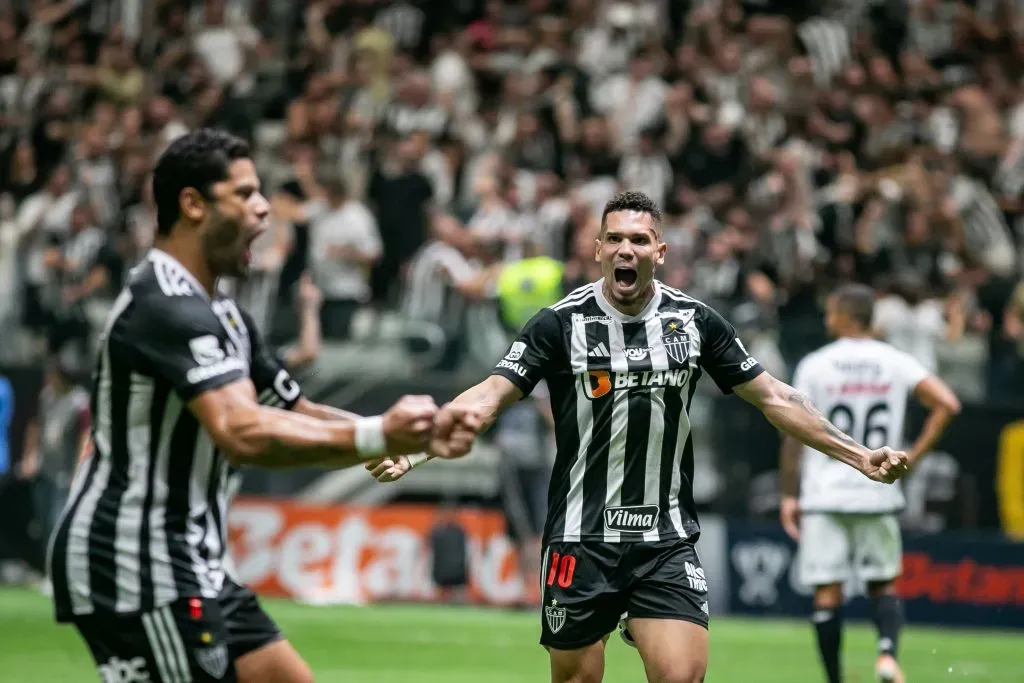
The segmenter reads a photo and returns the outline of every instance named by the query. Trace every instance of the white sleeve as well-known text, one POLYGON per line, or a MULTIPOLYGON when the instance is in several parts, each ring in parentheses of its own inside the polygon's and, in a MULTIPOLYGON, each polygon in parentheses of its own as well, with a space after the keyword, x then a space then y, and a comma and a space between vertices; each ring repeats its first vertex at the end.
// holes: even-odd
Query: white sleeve
POLYGON ((929 370, 922 365, 915 357, 905 352, 897 351, 898 357, 896 365, 899 374, 904 381, 907 387, 908 393, 912 393, 918 384, 932 374, 929 370))
POLYGON ((792 380, 792 384, 794 388, 808 396, 813 403, 815 401, 813 375, 813 360, 809 357, 804 357, 798 364, 793 374, 792 380))

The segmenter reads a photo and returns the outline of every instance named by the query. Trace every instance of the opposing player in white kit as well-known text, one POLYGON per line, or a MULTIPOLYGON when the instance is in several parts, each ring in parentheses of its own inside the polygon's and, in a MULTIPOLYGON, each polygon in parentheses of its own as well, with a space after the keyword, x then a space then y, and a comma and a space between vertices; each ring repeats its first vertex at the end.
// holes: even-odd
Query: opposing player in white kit
MULTIPOLYGON (((906 504, 900 486, 876 483, 787 436, 782 442, 780 470, 782 494, 780 517, 787 534, 799 541, 799 571, 804 582, 815 587, 813 616, 820 653, 829 683, 840 683, 841 608, 844 601, 843 584, 853 575, 867 584, 873 619, 879 634, 876 674, 880 681, 901 683, 905 680, 896 659, 903 610, 894 590, 894 580, 900 575, 902 550, 898 514, 906 504)), ((869 448, 901 448, 909 394, 931 410, 922 431, 907 452, 911 469, 935 444, 961 405, 949 387, 911 356, 870 336, 875 292, 863 285, 846 285, 835 292, 826 303, 826 327, 837 340, 802 359, 796 370, 793 383, 839 428, 869 448)))

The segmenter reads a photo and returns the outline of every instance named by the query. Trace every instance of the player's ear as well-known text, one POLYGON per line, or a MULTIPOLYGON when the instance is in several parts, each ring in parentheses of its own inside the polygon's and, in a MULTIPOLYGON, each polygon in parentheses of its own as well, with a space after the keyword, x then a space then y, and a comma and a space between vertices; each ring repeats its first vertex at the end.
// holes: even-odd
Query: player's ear
POLYGON ((195 222, 202 220, 205 214, 206 205, 204 196, 196 189, 191 187, 187 187, 181 190, 179 197, 179 207, 182 214, 189 219, 195 222))
POLYGON ((656 255, 656 265, 660 266, 664 264, 665 259, 667 252, 667 244, 662 240, 659 234, 658 239, 656 255))
POLYGON ((603 232, 603 228, 598 234, 597 238, 595 240, 595 256, 594 260, 599 263, 601 260, 601 237, 603 232))

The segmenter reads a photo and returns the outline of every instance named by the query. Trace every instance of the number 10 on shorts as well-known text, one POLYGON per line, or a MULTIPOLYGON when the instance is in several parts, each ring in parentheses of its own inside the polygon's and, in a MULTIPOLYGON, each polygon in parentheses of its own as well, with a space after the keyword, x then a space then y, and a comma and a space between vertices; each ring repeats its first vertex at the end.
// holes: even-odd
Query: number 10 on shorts
POLYGON ((575 557, 571 555, 564 555, 556 552, 551 554, 550 564, 546 580, 546 586, 553 586, 557 580, 558 587, 567 588, 572 584, 576 563, 575 557))

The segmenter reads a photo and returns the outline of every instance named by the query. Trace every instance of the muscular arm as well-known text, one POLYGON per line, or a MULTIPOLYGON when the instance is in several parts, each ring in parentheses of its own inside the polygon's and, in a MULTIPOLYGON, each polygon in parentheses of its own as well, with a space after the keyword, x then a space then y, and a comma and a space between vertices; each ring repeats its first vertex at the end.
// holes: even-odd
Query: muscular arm
POLYGON ((810 401, 806 395, 765 372, 753 379, 734 388, 736 394, 759 408, 772 425, 797 441, 811 447, 860 471, 864 471, 871 452, 833 425, 810 401))
POLYGON ((924 379, 915 387, 914 395, 930 411, 921 431, 909 452, 910 465, 913 467, 921 458, 935 446, 948 425, 961 409, 960 402, 949 386, 933 375, 924 379))
POLYGON ((348 467, 363 462, 355 448, 355 429, 353 421, 327 421, 299 413, 260 405, 256 401, 256 392, 250 380, 239 380, 202 394, 189 403, 189 408, 234 465, 254 465, 271 468, 314 466, 348 467))
POLYGON ((360 418, 361 416, 354 413, 322 404, 315 403, 303 397, 301 397, 291 411, 311 418, 326 421, 337 421, 350 422, 360 418))
MULTIPOLYGON (((439 414, 434 435, 445 439, 454 425, 454 417, 459 409, 472 411, 480 423, 477 433, 483 432, 493 423, 504 408, 523 397, 523 392, 508 379, 500 375, 492 375, 483 381, 460 394, 447 405, 439 414)), ((438 457, 438 453, 433 451, 428 454, 427 460, 438 457)))

